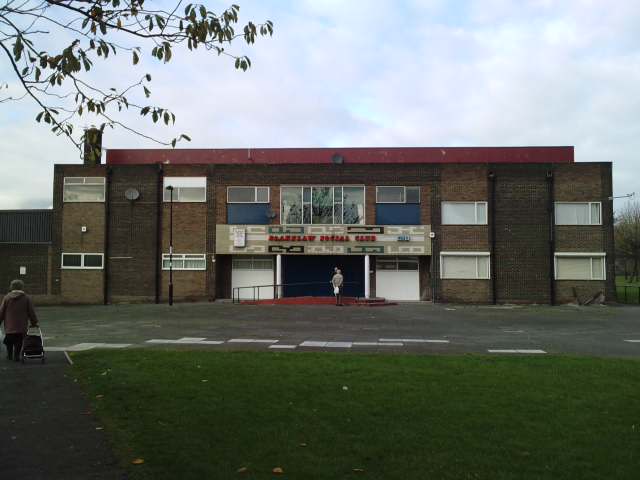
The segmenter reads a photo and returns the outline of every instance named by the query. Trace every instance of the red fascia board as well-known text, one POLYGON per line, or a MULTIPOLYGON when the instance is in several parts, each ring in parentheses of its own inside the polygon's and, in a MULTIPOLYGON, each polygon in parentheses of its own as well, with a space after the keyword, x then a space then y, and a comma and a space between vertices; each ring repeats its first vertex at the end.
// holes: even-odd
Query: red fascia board
POLYGON ((108 149, 105 162, 110 165, 155 164, 332 164, 335 154, 342 156, 345 164, 383 164, 462 163, 574 163, 574 147, 569 146, 561 147, 450 147, 374 148, 278 148, 256 149, 251 148, 239 149, 108 149))

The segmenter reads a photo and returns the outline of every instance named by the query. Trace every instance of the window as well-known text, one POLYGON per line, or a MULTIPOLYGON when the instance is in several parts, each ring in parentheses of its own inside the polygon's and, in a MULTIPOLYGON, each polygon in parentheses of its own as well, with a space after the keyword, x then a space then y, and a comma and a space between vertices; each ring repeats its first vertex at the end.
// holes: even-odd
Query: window
POLYGON ((206 202, 206 177, 164 177, 164 202, 206 202), (166 188, 171 185, 173 188, 173 194, 166 188))
POLYGON ((235 270, 273 270, 273 257, 269 256, 238 256, 233 258, 232 263, 232 268, 235 270))
POLYGON ((103 261, 104 255, 101 253, 62 253, 62 269, 103 269, 103 261))
POLYGON ((376 256, 376 270, 395 271, 418 271, 418 257, 414 256, 376 256))
POLYGON ((442 202, 442 225, 487 225, 487 202, 442 202))
POLYGON ((555 253, 555 278, 558 280, 605 280, 606 276, 605 265, 605 253, 555 253))
MULTIPOLYGON (((206 270, 206 254, 174 254, 172 256, 172 270, 206 270)), ((170 264, 170 254, 163 254, 162 261, 162 266, 163 270, 169 270, 170 264)))
POLYGON ((236 186, 227 188, 227 203, 269 203, 269 187, 243 187, 236 186))
POLYGON ((583 203, 555 202, 555 225, 601 225, 601 202, 581 202, 583 203))
POLYGON ((364 224, 365 220, 364 203, 364 186, 284 186, 280 188, 281 196, 281 224, 364 224))
POLYGON ((376 189, 376 203, 402 203, 415 204, 420 203, 420 187, 416 186, 409 187, 403 186, 378 186, 376 189))
POLYGON ((63 184, 63 202, 105 202, 105 177, 65 177, 63 184))
POLYGON ((441 252, 441 270, 440 274, 442 279, 490 279, 490 254, 487 252, 441 252))

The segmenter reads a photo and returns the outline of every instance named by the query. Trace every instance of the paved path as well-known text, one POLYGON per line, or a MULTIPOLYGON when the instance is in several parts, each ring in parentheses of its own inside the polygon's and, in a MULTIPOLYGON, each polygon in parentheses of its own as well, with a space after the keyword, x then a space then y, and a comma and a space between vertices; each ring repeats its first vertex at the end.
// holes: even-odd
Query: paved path
POLYGON ((88 401, 83 396, 78 385, 74 383, 70 370, 63 353, 49 352, 46 364, 35 363, 23 364, 6 360, 4 347, 0 362, 0 475, 1 479, 84 480, 94 479, 107 480, 120 480, 126 478, 117 465, 106 441, 104 433, 89 411, 88 401))
POLYGON ((48 347, 81 350, 96 348, 163 347, 178 347, 220 349, 253 349, 277 351, 332 350, 348 350, 354 352, 424 353, 448 354, 457 353, 536 354, 540 353, 604 356, 640 357, 640 307, 625 306, 559 307, 537 306, 518 307, 464 306, 418 303, 384 307, 280 306, 255 306, 224 303, 203 303, 199 304, 98 306, 84 307, 50 307, 38 309, 48 347))

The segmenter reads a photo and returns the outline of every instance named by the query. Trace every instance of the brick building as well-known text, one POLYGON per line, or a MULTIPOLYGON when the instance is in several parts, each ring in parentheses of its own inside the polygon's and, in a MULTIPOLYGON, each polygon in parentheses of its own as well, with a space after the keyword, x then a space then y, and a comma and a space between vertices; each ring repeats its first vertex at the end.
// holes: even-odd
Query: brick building
MULTIPOLYGON (((55 165, 52 222, 47 269, 38 291, 64 303, 166 302, 168 296, 170 243, 175 300, 196 300, 332 294, 328 284, 335 265, 345 273, 345 295, 405 300, 488 303, 562 303, 585 300, 602 291, 607 300, 615 300, 611 163, 574 163, 573 147, 507 147, 503 148, 368 148, 322 149, 108 150, 105 164, 55 165)), ((1 277, 17 276, 17 270, 1 277)))

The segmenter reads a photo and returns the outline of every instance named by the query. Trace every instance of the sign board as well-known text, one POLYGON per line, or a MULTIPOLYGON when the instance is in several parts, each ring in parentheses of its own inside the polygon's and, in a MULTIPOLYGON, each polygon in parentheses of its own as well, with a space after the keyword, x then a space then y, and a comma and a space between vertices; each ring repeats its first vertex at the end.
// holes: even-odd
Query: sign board
POLYGON ((233 232, 233 246, 236 248, 244 248, 246 245, 246 232, 245 228, 234 227, 233 232))
POLYGON ((216 228, 216 254, 290 254, 325 255, 431 255, 430 225, 252 225, 239 226, 219 224, 216 228))

